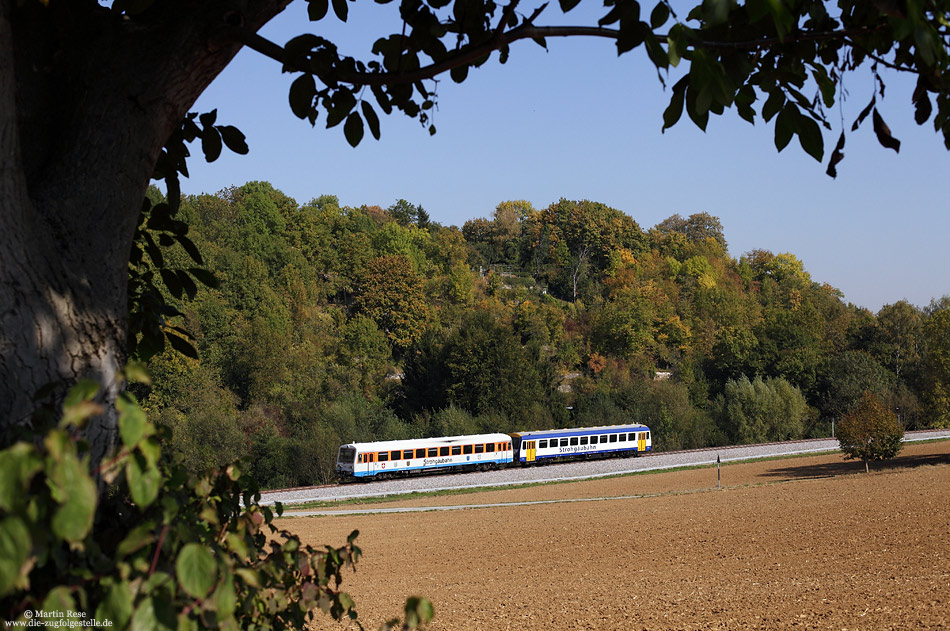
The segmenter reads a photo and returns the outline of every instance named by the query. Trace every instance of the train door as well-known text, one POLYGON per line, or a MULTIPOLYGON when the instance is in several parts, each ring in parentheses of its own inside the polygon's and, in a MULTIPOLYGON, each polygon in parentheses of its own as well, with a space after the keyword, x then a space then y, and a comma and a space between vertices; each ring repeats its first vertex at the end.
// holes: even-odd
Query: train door
POLYGON ((536 441, 532 440, 526 442, 526 462, 534 462, 536 458, 536 441))
POLYGON ((638 446, 637 448, 638 452, 646 452, 646 432, 639 432, 638 435, 638 446))

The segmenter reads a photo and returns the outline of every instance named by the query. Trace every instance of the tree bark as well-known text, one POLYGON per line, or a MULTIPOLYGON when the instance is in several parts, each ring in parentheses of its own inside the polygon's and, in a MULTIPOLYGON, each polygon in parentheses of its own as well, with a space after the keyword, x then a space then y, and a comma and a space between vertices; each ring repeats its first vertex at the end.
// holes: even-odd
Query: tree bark
POLYGON ((112 449, 118 431, 113 403, 121 387, 119 373, 126 360, 128 259, 141 202, 162 147, 204 89, 234 57, 241 45, 223 35, 237 23, 256 31, 290 2, 286 0, 213 1, 159 0, 140 16, 124 17, 92 0, 51 0, 47 7, 35 1, 0 0, 0 429, 5 443, 16 436, 18 428, 31 433, 35 393, 46 385, 54 385, 54 401, 61 401, 68 386, 85 377, 103 385, 99 400, 107 411, 86 427, 93 465, 112 449))

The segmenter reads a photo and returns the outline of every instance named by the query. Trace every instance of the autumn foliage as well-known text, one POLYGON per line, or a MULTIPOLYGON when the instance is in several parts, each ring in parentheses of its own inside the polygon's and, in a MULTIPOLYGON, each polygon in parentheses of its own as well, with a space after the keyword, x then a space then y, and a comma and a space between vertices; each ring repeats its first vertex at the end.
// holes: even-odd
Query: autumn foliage
POLYGON ((867 471, 869 461, 885 460, 893 457, 901 450, 904 431, 895 413, 887 409, 883 403, 876 395, 866 392, 853 409, 842 418, 837 433, 841 448, 847 458, 859 458, 863 460, 867 471))

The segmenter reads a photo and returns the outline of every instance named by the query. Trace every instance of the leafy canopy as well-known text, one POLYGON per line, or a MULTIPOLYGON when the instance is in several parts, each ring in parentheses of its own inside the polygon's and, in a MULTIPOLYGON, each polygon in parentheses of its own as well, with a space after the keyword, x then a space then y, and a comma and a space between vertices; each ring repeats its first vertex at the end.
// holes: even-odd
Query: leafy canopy
MULTIPOLYGON (((529 9, 516 0, 503 4, 488 0, 404 0, 400 3, 401 31, 375 40, 368 61, 341 54, 335 44, 315 34, 303 34, 280 46, 237 26, 232 34, 248 46, 281 62, 283 70, 297 75, 289 90, 289 105, 296 116, 313 124, 323 119, 328 129, 342 124, 345 137, 355 147, 363 138, 367 127, 374 138, 381 137, 377 109, 389 114, 398 109, 436 133, 429 114, 437 103, 437 77, 446 72, 458 83, 498 52, 501 64, 508 60, 512 43, 527 39, 547 48, 549 39, 560 37, 600 37, 614 40, 618 56, 641 48, 657 70, 661 82, 672 81, 670 103, 663 116, 663 129, 674 126, 685 113, 700 128, 705 130, 710 114, 719 115, 731 107, 746 121, 774 121, 774 144, 780 152, 797 136, 801 148, 818 161, 826 155, 824 135, 839 118, 832 113, 846 75, 862 67, 869 68, 879 89, 851 126, 854 132, 871 116, 873 131, 883 146, 899 151, 900 141, 893 137, 876 105, 885 94, 884 69, 916 75, 917 81, 911 99, 917 124, 931 122, 950 148, 950 103, 948 87, 948 2, 935 0, 900 3, 807 0, 798 2, 708 0, 681 14, 666 0, 647 6, 633 0, 606 0, 598 23, 563 26, 541 26, 548 3, 529 9)), ((347 0, 307 0, 310 21, 324 20, 331 9, 340 21, 348 20, 347 0)), ((833 176, 844 155, 845 131, 842 127, 826 171, 833 176)), ((562 12, 570 13, 579 0, 558 0, 562 12)), ((219 141, 210 143, 213 151, 220 151, 219 141)))
POLYGON ((837 434, 841 448, 847 458, 859 458, 865 461, 866 469, 868 461, 893 458, 901 450, 904 432, 895 414, 888 410, 877 396, 867 392, 849 413, 842 418, 837 434))

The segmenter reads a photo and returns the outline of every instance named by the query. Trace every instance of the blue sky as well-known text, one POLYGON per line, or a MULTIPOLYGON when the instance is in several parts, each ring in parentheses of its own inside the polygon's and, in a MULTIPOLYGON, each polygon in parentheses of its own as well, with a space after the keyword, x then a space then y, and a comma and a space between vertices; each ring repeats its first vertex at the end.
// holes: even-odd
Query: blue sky
MULTIPOLYGON (((795 139, 781 154, 774 149, 772 124, 746 124, 733 111, 711 119, 705 134, 684 117, 676 127, 661 135, 662 115, 669 97, 641 49, 618 58, 611 40, 550 40, 547 51, 529 41, 514 45, 509 63, 500 66, 496 55, 459 86, 446 77, 439 82, 435 137, 404 115, 381 116, 382 138, 377 142, 368 134, 355 150, 345 142, 341 126, 327 131, 320 120, 315 128, 291 115, 286 97, 293 75, 282 75, 278 64, 249 50, 242 51, 195 105, 196 112, 218 108, 218 123, 237 125, 246 135, 251 151, 246 157, 227 154, 211 165, 196 155, 189 165, 191 177, 182 183, 185 193, 213 192, 251 180, 267 180, 302 204, 321 194, 337 195, 343 205, 377 204, 386 208, 400 197, 422 205, 438 223, 460 225, 472 217, 489 217, 499 201, 525 198, 541 209, 560 198, 597 200, 630 214, 645 230, 675 213, 709 212, 721 219, 733 257, 757 248, 792 253, 801 258, 814 280, 838 287, 848 301, 873 310, 905 298, 919 307, 950 291, 950 259, 946 247, 950 226, 945 190, 950 157, 931 125, 916 126, 908 100, 913 85, 891 75, 881 112, 902 145, 899 155, 878 145, 869 125, 850 135, 836 181, 823 174, 826 168, 802 152, 795 139)), ((306 4, 298 0, 260 32, 280 44, 300 33, 314 32, 336 42, 344 52, 366 59, 375 38, 399 31, 394 5, 352 2, 346 25, 331 16, 314 25, 306 20, 306 4)), ((869 76, 854 74, 846 78, 847 97, 841 109, 847 128, 871 97, 872 83, 869 76)), ((593 23, 598 12, 561 14, 554 5, 545 23, 593 23)), ((824 138, 828 155, 840 129, 824 138)))

